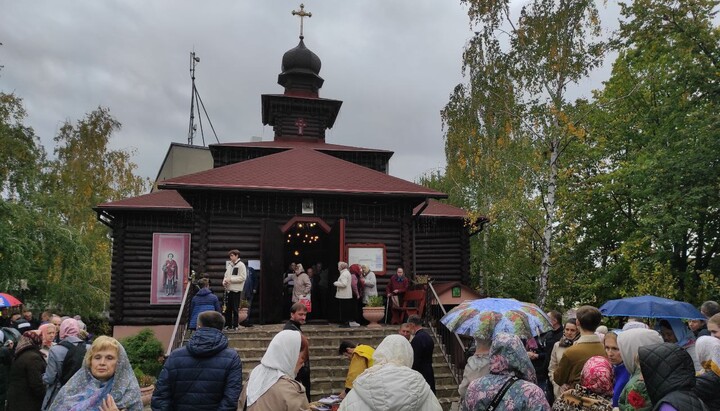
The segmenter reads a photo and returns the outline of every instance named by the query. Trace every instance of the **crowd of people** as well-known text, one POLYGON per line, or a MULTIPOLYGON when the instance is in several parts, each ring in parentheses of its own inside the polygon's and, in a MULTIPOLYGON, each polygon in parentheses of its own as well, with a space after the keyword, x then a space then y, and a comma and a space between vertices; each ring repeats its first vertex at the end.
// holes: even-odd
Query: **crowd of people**
POLYGON ((514 335, 500 334, 489 340, 475 339, 459 389, 462 410, 485 410, 490 408, 500 410, 570 410, 607 411, 617 409, 624 411, 647 410, 673 411, 720 410, 720 305, 708 300, 700 309, 707 319, 684 322, 677 319, 657 319, 653 328, 639 319, 629 318, 621 328, 609 330, 601 324, 602 316, 597 307, 581 306, 563 323, 562 314, 554 310, 548 313, 553 329, 544 335, 524 341, 514 335))

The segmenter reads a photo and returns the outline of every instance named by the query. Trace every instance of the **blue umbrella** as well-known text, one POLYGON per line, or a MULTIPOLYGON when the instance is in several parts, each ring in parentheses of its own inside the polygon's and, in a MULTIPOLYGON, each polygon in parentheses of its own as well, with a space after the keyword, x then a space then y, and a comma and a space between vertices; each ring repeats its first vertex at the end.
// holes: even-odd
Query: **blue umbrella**
POLYGON ((550 320, 542 310, 534 304, 521 302, 514 299, 492 298, 464 301, 445 315, 440 321, 451 331, 458 334, 473 336, 477 338, 490 339, 496 334, 502 332, 514 334, 522 338, 530 338, 551 330, 550 320))
POLYGON ((634 317, 657 318, 698 319, 705 320, 706 318, 692 304, 650 295, 631 297, 621 299, 611 300, 602 305, 599 309, 604 316, 623 316, 634 317))

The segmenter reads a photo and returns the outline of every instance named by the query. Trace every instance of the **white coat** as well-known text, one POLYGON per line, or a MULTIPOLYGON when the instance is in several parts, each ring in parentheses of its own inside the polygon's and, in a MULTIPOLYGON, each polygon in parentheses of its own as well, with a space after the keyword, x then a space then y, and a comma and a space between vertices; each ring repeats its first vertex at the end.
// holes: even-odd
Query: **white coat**
POLYGON ((343 269, 340 273, 339 279, 333 283, 337 288, 335 297, 338 299, 352 299, 352 283, 351 274, 348 269, 343 269))

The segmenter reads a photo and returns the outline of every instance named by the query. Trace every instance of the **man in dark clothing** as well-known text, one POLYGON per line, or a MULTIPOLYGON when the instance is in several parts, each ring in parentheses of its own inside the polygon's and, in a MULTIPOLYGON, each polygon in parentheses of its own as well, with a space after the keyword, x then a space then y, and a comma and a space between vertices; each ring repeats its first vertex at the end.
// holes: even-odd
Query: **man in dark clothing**
MULTIPOLYGON (((551 321, 552 330, 544 334, 544 362, 540 371, 547 380, 549 366, 554 345, 563 337, 563 329, 562 314, 559 312, 554 310, 547 313, 547 314, 551 321)), ((554 400, 554 393, 552 383, 546 383, 545 392, 549 404, 553 404, 554 400)))
POLYGON ((166 361, 156 383, 151 403, 152 409, 156 411, 161 410, 212 410, 235 411, 242 389, 242 363, 235 350, 228 347, 228 339, 221 331, 225 323, 223 315, 215 311, 205 311, 198 316, 198 328, 185 347, 173 351, 166 361))
POLYGON ((189 329, 194 331, 197 327, 197 321, 199 314, 205 311, 217 311, 218 313, 222 313, 221 305, 217 296, 213 294, 209 287, 209 280, 206 278, 202 278, 197 282, 200 289, 192 299, 190 305, 190 314, 189 329))
MULTIPOLYGON (((284 326, 283 330, 290 330, 297 331, 302 333, 301 326, 306 323, 307 309, 303 303, 298 302, 291 305, 290 315, 290 319, 284 326)), ((310 390, 311 388, 310 373, 309 348, 307 359, 298 372, 295 379, 302 384, 305 388, 308 401, 310 401, 310 390)))
POLYGON ((422 328, 422 320, 420 316, 416 315, 411 315, 408 319, 408 323, 414 336, 410 342, 414 352, 414 360, 412 368, 422 374, 434 394, 436 391, 434 373, 432 362, 432 358, 434 350, 434 342, 433 337, 422 328))

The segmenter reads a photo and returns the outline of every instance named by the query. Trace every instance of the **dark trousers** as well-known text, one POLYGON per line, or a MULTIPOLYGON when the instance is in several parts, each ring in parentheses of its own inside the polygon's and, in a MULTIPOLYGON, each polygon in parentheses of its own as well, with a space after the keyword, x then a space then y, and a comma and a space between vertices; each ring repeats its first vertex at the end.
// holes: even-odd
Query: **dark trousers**
POLYGON ((226 326, 232 328, 237 328, 239 321, 238 314, 241 292, 234 292, 228 291, 227 300, 227 305, 225 314, 226 326))
POLYGON ((357 300, 352 298, 348 299, 338 299, 339 303, 340 313, 340 322, 346 324, 351 321, 355 321, 355 315, 357 300))
POLYGON ((311 389, 310 370, 310 366, 308 360, 299 370, 296 376, 296 380, 302 384, 306 390, 306 395, 309 403, 312 400, 310 399, 311 393, 311 389))

